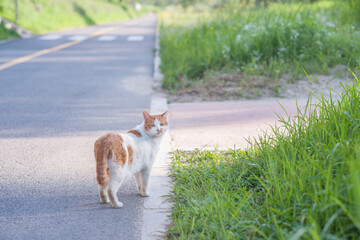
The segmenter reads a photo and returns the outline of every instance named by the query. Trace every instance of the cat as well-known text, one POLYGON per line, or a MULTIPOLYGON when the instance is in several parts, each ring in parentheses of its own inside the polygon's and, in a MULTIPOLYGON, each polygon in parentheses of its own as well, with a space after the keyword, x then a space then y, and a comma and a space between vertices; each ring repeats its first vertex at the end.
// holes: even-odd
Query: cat
POLYGON ((143 122, 128 132, 120 134, 108 133, 97 139, 94 145, 94 149, 96 164, 97 181, 100 186, 99 191, 100 199, 101 203, 111 203, 112 207, 120 208, 124 205, 118 199, 116 195, 126 176, 130 176, 135 175, 139 193, 142 197, 146 197, 150 196, 148 189, 149 178, 154 161, 158 152, 161 139, 168 128, 167 111, 160 115, 151 115, 145 111, 143 113, 143 122))

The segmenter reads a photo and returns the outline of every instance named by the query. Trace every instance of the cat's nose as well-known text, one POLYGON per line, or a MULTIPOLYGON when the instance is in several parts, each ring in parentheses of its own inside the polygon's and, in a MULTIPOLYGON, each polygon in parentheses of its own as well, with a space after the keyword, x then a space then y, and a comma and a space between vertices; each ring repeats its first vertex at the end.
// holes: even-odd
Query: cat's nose
POLYGON ((160 133, 164 130, 161 129, 157 129, 157 132, 160 133))

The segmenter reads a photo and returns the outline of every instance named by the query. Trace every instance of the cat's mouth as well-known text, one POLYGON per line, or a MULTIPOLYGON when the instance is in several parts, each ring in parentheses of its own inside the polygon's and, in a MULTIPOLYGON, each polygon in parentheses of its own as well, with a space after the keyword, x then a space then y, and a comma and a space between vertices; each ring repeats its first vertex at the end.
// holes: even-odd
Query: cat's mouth
POLYGON ((157 129, 156 134, 158 136, 160 136, 165 132, 161 129, 157 129))
POLYGON ((154 134, 157 136, 161 136, 164 135, 165 131, 163 130, 162 131, 158 131, 154 134))

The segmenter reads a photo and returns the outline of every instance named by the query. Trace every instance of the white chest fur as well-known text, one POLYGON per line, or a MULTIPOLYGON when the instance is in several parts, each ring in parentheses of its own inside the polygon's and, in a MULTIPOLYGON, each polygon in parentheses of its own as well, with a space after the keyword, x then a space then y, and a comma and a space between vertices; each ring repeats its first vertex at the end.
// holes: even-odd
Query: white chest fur
POLYGON ((124 142, 128 144, 132 147, 133 151, 133 159, 131 164, 126 164, 125 166, 130 174, 133 175, 138 173, 148 168, 150 171, 155 161, 157 153, 158 153, 160 144, 162 137, 158 137, 154 138, 149 136, 145 133, 142 133, 142 137, 138 137, 130 133, 126 134, 123 134, 124 142))

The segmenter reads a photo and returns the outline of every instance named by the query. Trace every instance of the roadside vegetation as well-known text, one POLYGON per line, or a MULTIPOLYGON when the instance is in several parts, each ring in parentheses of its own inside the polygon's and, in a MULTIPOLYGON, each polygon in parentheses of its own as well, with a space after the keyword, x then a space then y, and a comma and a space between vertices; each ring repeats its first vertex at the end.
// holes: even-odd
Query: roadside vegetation
POLYGON ((0 22, 0 41, 6 39, 18 38, 19 37, 15 30, 10 29, 6 28, 4 22, 0 22))
MULTIPOLYGON (((273 96, 277 95, 281 85, 298 81, 303 75, 303 68, 311 74, 329 74, 332 68, 338 65, 349 66, 352 70, 358 65, 360 53, 360 37, 359 0, 349 0, 347 1, 309 1, 296 1, 292 4, 272 1, 223 1, 219 4, 210 6, 203 3, 198 5, 186 8, 171 8, 159 14, 161 38, 161 54, 162 62, 161 69, 164 75, 163 87, 171 93, 197 89, 216 89, 222 87, 238 85, 240 87, 237 93, 238 97, 247 97, 244 93, 269 86, 273 96), (225 73, 233 76, 223 77, 225 73)), ((260 96, 254 91, 254 97, 260 96)))
MULTIPOLYGON (((18 7, 18 25, 37 34, 68 28, 73 28, 88 25, 100 24, 122 20, 139 16, 151 10, 149 6, 142 6, 141 10, 136 10, 134 5, 127 4, 127 1, 115 0, 63 0, 59 1, 55 0, 20 0, 18 7)), ((2 0, 0 3, 0 16, 1 16, 11 21, 15 22, 15 7, 14 0, 2 0)))
POLYGON ((279 119, 281 126, 274 127, 272 131, 254 140, 251 148, 244 150, 230 150, 226 152, 214 151, 174 152, 171 168, 173 180, 170 198, 173 202, 172 223, 167 235, 169 239, 360 239, 360 91, 358 78, 354 84, 344 85, 342 94, 333 92, 330 98, 310 96, 306 108, 298 111, 296 118, 287 117, 279 119), (316 103, 312 103, 312 98, 318 98, 316 103))

